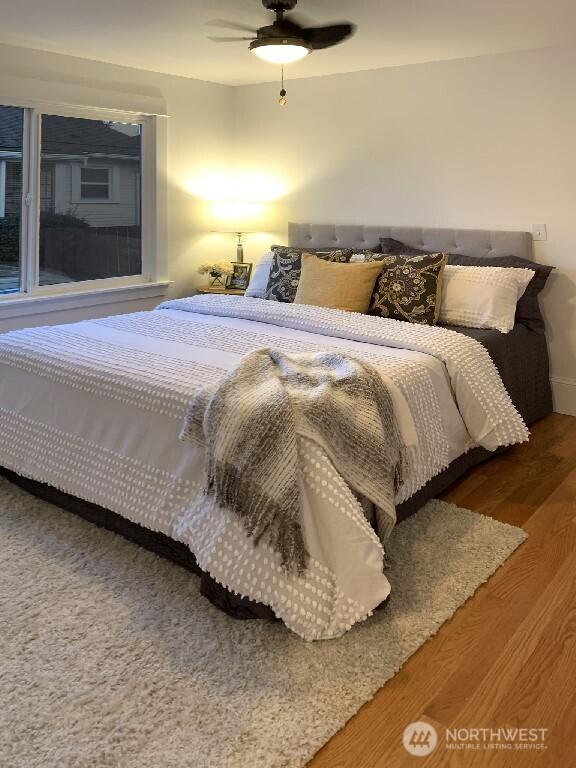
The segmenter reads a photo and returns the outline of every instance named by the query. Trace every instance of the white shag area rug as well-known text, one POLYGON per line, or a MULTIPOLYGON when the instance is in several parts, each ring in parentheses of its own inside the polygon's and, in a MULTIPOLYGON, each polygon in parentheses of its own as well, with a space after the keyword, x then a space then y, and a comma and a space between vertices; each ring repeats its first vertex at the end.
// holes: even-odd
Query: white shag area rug
POLYGON ((308 645, 279 624, 229 619, 199 595, 197 577, 143 549, 31 496, 0 478, 0 761, 3 768, 300 768, 484 582, 526 537, 524 531, 439 501, 430 502, 418 514, 397 526, 389 546, 391 597, 387 606, 340 639, 308 645))

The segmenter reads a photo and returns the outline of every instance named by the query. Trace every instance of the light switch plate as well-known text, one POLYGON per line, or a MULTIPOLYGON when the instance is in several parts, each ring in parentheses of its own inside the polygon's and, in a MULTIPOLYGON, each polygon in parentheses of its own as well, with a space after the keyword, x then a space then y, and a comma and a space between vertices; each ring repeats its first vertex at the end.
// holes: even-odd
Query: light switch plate
POLYGON ((545 223, 533 223, 531 229, 534 241, 547 241, 547 228, 545 223))

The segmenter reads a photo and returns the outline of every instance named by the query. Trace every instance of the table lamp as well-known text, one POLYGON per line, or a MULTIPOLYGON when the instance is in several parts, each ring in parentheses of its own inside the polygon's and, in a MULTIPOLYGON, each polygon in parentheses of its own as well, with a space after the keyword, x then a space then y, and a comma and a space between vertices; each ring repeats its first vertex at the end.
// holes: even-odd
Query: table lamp
POLYGON ((236 259, 237 263, 243 263, 244 256, 243 252, 242 235, 246 233, 263 231, 265 227, 265 206, 262 202, 231 200, 214 203, 212 209, 212 231, 223 233, 232 233, 237 236, 236 259))

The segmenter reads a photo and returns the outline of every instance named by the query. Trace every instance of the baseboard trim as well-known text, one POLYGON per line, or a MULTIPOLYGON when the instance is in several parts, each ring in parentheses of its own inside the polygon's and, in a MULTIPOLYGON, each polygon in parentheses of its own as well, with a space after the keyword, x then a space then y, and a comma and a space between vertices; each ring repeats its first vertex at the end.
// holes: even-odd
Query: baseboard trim
POLYGON ((576 416, 576 379, 572 379, 563 377, 550 377, 553 395, 554 410, 559 413, 576 416))

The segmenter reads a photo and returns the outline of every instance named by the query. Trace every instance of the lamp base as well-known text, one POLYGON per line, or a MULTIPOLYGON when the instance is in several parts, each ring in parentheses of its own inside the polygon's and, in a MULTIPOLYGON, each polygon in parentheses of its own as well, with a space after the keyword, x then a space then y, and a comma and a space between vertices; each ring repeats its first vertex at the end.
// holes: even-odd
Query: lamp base
POLYGON ((236 261, 239 263, 243 263, 243 259, 244 255, 243 253, 242 234, 241 232, 238 232, 237 235, 238 238, 237 247, 236 261))

